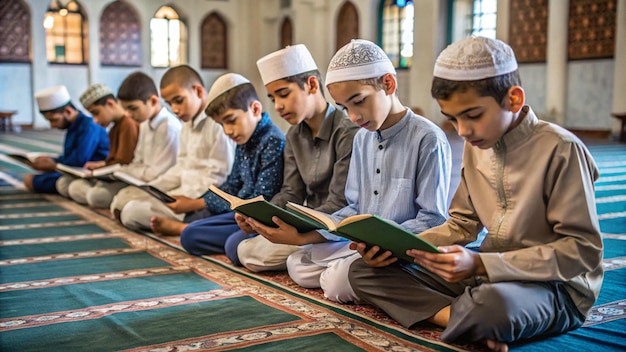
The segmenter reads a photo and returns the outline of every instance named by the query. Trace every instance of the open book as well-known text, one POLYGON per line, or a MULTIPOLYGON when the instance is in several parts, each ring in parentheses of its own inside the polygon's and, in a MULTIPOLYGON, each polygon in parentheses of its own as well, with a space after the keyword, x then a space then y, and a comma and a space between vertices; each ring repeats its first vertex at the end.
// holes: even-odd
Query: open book
POLYGON ((400 226, 392 222, 371 214, 360 214, 349 217, 337 222, 329 215, 304 206, 289 202, 286 207, 297 213, 313 220, 319 224, 321 229, 325 229, 338 236, 343 237, 355 242, 364 242, 370 247, 375 245, 380 247, 382 251, 387 250, 391 251, 398 258, 413 263, 413 258, 405 254, 408 249, 417 249, 429 252, 436 253, 440 252, 435 246, 400 226))
POLYGON ((26 153, 13 153, 7 154, 7 156, 13 158, 13 159, 18 161, 29 166, 30 167, 32 167, 35 160, 39 157, 49 157, 54 158, 58 155, 55 154, 42 152, 28 152, 26 153))
POLYGON ((118 171, 112 172, 115 179, 130 185, 137 187, 141 189, 162 202, 167 203, 172 203, 177 200, 166 193, 153 186, 148 184, 141 180, 128 174, 118 171))
POLYGON ((246 216, 253 218, 258 221, 267 226, 274 227, 278 226, 272 221, 272 217, 275 216, 295 227, 299 232, 303 233, 319 229, 319 224, 305 217, 300 216, 290 211, 281 208, 265 200, 263 196, 259 196, 254 198, 244 200, 236 196, 227 193, 212 184, 208 189, 228 202, 232 210, 246 216))
POLYGON ((58 171, 74 176, 81 178, 94 178, 106 180, 113 180, 113 173, 121 168, 121 164, 115 164, 91 170, 81 167, 68 166, 68 165, 58 163, 56 167, 58 171))

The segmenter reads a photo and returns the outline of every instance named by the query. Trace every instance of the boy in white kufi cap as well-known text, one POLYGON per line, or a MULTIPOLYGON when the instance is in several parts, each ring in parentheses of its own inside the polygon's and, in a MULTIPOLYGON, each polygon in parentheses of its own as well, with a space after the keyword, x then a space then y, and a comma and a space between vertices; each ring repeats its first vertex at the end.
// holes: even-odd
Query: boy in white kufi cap
MULTIPOLYGON (((108 166, 115 166, 128 165, 133 161, 135 149, 139 138, 139 126, 125 111, 109 87, 100 83, 89 86, 81 95, 80 100, 82 105, 90 112, 97 123, 105 128, 112 125, 108 133, 110 145, 110 152, 105 160, 87 162, 83 167, 92 170, 108 166)), ((97 208, 109 208, 112 200, 116 193, 126 185, 122 182, 100 181, 93 179, 77 179, 70 183, 68 192, 71 199, 81 204, 85 204, 97 208)))
POLYGON ((391 266, 375 268, 380 263, 361 247, 362 260, 354 263, 349 274, 349 280, 358 297, 381 308, 404 326, 410 327, 424 321, 446 327, 440 338, 445 342, 483 341, 491 350, 506 351, 510 342, 558 334, 580 327, 598 296, 603 277, 602 260, 602 241, 596 212, 593 181, 598 177, 597 166, 583 143, 564 128, 540 120, 524 102, 525 94, 521 86, 517 65, 512 49, 502 41, 474 36, 457 42, 447 47, 436 60, 431 91, 444 114, 465 140, 462 178, 449 210, 450 217, 444 224, 418 234, 424 239, 438 246, 440 254, 425 253, 414 249, 407 252, 417 265, 408 270, 391 266), (477 251, 468 249, 465 245, 478 239, 484 226, 489 230, 477 251))
MULTIPOLYGON (((286 136, 284 181, 280 192, 270 202, 283 208, 288 201, 303 204, 320 211, 331 213, 345 206, 346 202, 344 191, 352 149, 352 143, 356 128, 345 116, 342 112, 326 101, 321 75, 311 54, 304 44, 297 44, 278 50, 259 59, 257 65, 268 95, 274 104, 275 111, 291 125, 286 136)), ((228 257, 235 263, 243 265, 252 271, 285 270, 288 256, 299 248, 292 238, 293 228, 270 229, 250 219, 251 225, 246 222, 244 217, 236 216, 242 230, 236 252, 228 257)))
MULTIPOLYGON (((284 133, 273 124, 268 114, 264 113, 255 89, 248 79, 236 73, 228 73, 218 77, 209 91, 205 113, 223 128, 223 133, 237 144, 233 169, 224 183, 218 186, 220 190, 243 199, 247 199, 262 196, 268 200, 278 192, 282 184, 284 137, 284 133)), ((236 252, 236 245, 230 246, 229 238, 240 230, 234 218, 234 213, 224 201, 212 191, 207 191, 200 197, 187 203, 188 209, 195 211, 204 209, 208 216, 188 223, 162 217, 152 218, 151 225, 152 232, 170 235, 180 235, 180 243, 190 254, 201 255, 236 252)))
MULTIPOLYGON (((402 105, 396 94, 397 82, 393 65, 383 50, 372 42, 357 38, 339 49, 330 62, 326 79, 326 84, 337 105, 345 111, 354 124, 362 127, 354 138, 352 156, 345 190, 347 205, 331 214, 339 220, 358 214, 374 214, 395 222, 407 229, 417 233, 444 222, 446 216, 451 160, 449 144, 442 130, 431 122, 417 115, 402 105)), ((348 270, 352 262, 360 257, 348 241, 323 230, 297 235, 291 233, 292 238, 307 239, 307 243, 291 243, 296 244, 313 244, 292 253, 287 261, 287 268, 291 278, 301 286, 309 288, 322 287, 325 296, 331 300, 343 303, 358 301, 347 280, 348 270)), ((391 262, 397 260, 385 253, 380 256, 391 262)))
POLYGON ((89 160, 104 160, 109 152, 109 143, 106 130, 94 123, 92 119, 76 109, 72 103, 68 90, 65 86, 55 86, 38 91, 35 96, 39 111, 43 114, 44 118, 49 121, 51 127, 66 130, 63 154, 55 158, 45 157, 39 157, 33 163, 32 167, 36 170, 44 172, 38 175, 30 174, 25 176, 24 181, 26 188, 37 193, 58 193, 67 198, 69 183, 74 179, 68 176, 63 176, 55 171, 58 162, 70 166, 83 167, 89 160))

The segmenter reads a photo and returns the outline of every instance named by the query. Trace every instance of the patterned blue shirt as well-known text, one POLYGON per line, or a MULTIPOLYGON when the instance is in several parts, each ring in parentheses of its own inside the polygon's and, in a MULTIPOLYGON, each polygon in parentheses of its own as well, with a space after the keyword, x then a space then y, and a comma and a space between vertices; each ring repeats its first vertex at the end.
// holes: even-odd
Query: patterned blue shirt
POLYGON ((66 165, 82 167, 87 161, 98 161, 105 160, 109 153, 110 148, 108 135, 105 129, 97 124, 89 117, 80 111, 78 116, 70 125, 67 129, 64 141, 64 149, 63 154, 56 158, 55 161, 66 165))
MULTIPOLYGON (((434 226, 444 223, 447 217, 447 202, 450 183, 451 163, 451 149, 444 132, 433 123, 407 109, 407 113, 400 121, 390 128, 373 132, 362 129, 355 135, 352 155, 345 192, 348 205, 332 215, 339 220, 353 215, 370 213, 395 222, 413 233, 419 233, 434 226)), ((321 230, 322 235, 329 240, 338 241, 346 240, 321 230)))
MULTIPOLYGON (((219 189, 243 199, 248 199, 262 195, 269 201, 281 188, 283 177, 283 152, 285 144, 285 137, 283 132, 273 124, 268 114, 264 112, 253 134, 246 144, 236 146, 233 168, 223 185, 219 185, 219 189)), ((214 214, 218 214, 230 211, 229 204, 221 198, 208 190, 203 196, 207 209, 214 214)))

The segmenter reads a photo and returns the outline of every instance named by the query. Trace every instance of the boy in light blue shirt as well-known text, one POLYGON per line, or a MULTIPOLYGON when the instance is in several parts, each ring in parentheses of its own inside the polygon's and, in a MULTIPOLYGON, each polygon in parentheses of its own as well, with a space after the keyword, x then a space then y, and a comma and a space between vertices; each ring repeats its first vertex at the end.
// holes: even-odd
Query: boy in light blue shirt
MULTIPOLYGON (((345 194, 348 205, 332 215, 339 220, 357 214, 371 213, 398 223, 407 230, 417 233, 443 223, 446 219, 448 193, 450 181, 451 151, 445 135, 439 127, 402 105, 397 96, 397 81, 393 65, 381 48, 366 40, 353 40, 337 52, 331 61, 326 78, 326 84, 337 105, 346 111, 352 122, 363 128, 355 135, 345 194)), ((287 261, 287 268, 292 279, 301 286, 309 288, 321 287, 326 297, 332 300, 344 303, 358 300, 347 280, 348 269, 351 263, 361 256, 348 246, 351 242, 323 231, 314 231, 298 235, 294 228, 276 218, 277 229, 270 228, 250 219, 248 223, 272 242, 302 245, 311 244, 291 254, 287 261)))

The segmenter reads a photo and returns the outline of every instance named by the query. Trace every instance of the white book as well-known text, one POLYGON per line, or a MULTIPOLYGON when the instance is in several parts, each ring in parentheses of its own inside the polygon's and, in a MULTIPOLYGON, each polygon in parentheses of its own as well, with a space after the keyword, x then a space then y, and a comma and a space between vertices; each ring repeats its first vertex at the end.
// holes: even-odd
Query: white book
POLYGON ((159 200, 165 203, 171 203, 177 200, 166 193, 151 185, 135 177, 120 171, 116 171, 112 174, 115 179, 125 183, 139 188, 159 200))
POLYGON ((32 165, 38 157, 48 157, 53 158, 58 156, 55 154, 43 152, 28 152, 24 153, 11 153, 6 155, 22 163, 32 167, 32 165))
POLYGON ((113 173, 121 168, 121 164, 115 164, 91 170, 86 168, 70 166, 63 164, 58 163, 56 167, 58 171, 71 175, 82 178, 96 178, 100 179, 111 180, 113 173))

